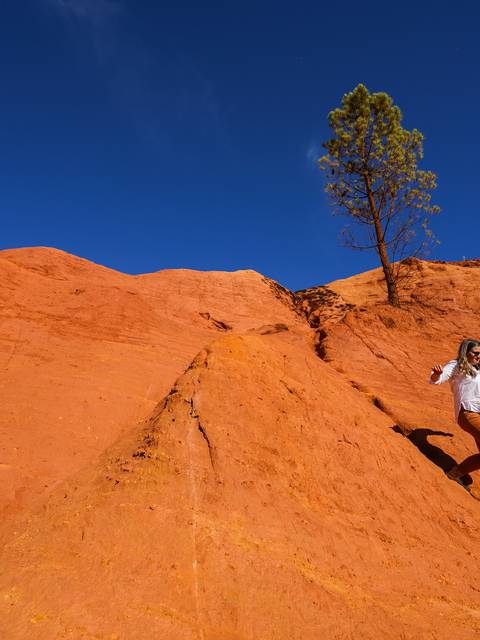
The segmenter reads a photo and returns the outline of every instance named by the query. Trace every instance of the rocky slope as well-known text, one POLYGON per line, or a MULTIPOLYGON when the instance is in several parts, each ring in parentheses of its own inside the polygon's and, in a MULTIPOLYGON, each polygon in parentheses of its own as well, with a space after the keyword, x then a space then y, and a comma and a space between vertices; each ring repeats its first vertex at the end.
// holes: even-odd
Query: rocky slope
POLYGON ((2 311, 0 331, 4 360, 1 443, 5 478, 0 616, 1 638, 50 640, 55 638, 247 640, 425 638, 472 640, 480 631, 480 592, 478 585, 479 502, 444 476, 438 456, 458 458, 473 448, 454 426, 448 391, 426 385, 430 363, 448 359, 464 332, 475 334, 474 317, 479 306, 476 266, 417 263, 404 308, 395 311, 382 303, 378 271, 360 276, 294 296, 254 272, 216 273, 169 271, 143 276, 126 276, 56 251, 35 249, 0 253, 2 311), (311 327, 294 305, 306 309, 311 327), (433 436, 424 430, 455 434, 433 436))
POLYGON ((381 269, 377 269, 348 279, 334 282, 325 287, 317 287, 298 293, 299 305, 306 313, 317 334, 317 352, 347 380, 387 413, 403 433, 428 454, 434 463, 445 469, 472 453, 472 440, 456 426, 448 385, 433 387, 427 384, 430 368, 436 362, 444 363, 456 356, 458 345, 463 338, 479 336, 478 315, 480 311, 480 262, 448 263, 412 261, 408 279, 402 292, 404 300, 401 310, 386 305, 381 269))
POLYGON ((293 331, 308 332, 301 317, 292 311, 290 297, 274 283, 251 271, 231 273, 204 273, 182 270, 139 276, 128 276, 53 249, 36 248, 0 252, 0 358, 3 384, 1 404, 0 441, 1 459, 0 508, 12 512, 37 502, 59 482, 95 458, 127 428, 150 413, 199 350, 218 335, 279 323, 288 324, 293 331))

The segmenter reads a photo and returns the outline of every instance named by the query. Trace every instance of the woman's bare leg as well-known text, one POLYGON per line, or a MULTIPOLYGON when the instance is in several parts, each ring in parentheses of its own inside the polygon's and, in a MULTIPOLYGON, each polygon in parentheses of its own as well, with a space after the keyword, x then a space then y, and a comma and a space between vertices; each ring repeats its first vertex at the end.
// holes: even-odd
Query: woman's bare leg
MULTIPOLYGON (((457 466, 456 471, 456 475, 457 473, 459 478, 476 471, 480 469, 480 453, 478 453, 470 456, 457 466)), ((480 439, 475 436, 477 447, 480 452, 480 439)))
MULTIPOLYGON (((478 450, 480 451, 480 414, 470 412, 466 412, 462 409, 459 416, 458 421, 459 426, 466 432, 474 438, 478 450)), ((480 453, 476 453, 470 456, 450 470, 447 475, 452 479, 457 480, 475 471, 480 470, 480 453)))

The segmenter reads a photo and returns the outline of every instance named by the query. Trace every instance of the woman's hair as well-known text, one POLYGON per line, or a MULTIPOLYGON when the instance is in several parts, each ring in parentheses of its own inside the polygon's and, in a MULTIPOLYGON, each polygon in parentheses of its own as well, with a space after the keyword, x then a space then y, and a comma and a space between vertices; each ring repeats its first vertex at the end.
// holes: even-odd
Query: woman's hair
POLYGON ((460 343, 457 358, 457 360, 460 371, 466 375, 475 376, 477 375, 478 371, 467 359, 467 354, 475 347, 480 346, 480 341, 469 338, 465 339, 460 343))

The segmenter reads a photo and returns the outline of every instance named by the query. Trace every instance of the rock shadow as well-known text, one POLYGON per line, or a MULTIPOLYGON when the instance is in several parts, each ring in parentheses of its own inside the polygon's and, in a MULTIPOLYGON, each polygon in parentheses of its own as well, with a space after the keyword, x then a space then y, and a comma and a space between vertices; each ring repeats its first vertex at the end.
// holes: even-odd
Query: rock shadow
MULTIPOLYGON (((437 431, 426 428, 420 428, 412 430, 407 436, 397 424, 391 429, 395 432, 400 434, 410 440, 424 456, 445 472, 447 472, 455 466, 457 462, 454 458, 445 452, 439 446, 431 444, 428 440, 428 436, 436 436, 453 437, 453 434, 449 432, 437 431)), ((468 485, 472 484, 473 480, 470 475, 465 475, 464 480, 468 485)))

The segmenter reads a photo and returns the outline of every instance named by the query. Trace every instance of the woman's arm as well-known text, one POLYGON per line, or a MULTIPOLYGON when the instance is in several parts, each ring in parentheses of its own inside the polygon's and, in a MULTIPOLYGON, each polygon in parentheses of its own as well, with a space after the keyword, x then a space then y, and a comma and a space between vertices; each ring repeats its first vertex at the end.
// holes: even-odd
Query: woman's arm
POLYGON ((430 378, 430 384, 440 384, 449 380, 453 373, 457 365, 457 360, 452 360, 442 367, 443 366, 439 364, 435 364, 432 368, 430 378))

